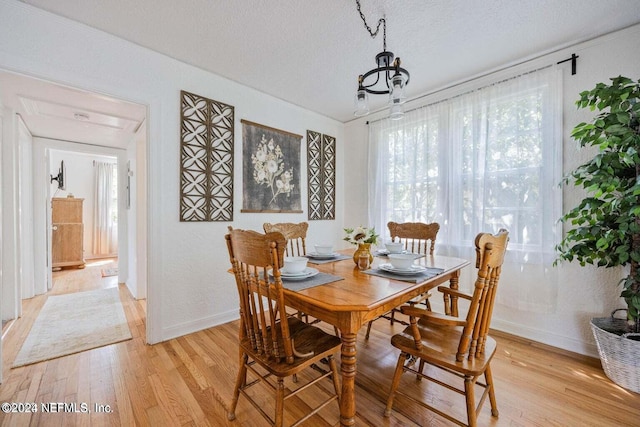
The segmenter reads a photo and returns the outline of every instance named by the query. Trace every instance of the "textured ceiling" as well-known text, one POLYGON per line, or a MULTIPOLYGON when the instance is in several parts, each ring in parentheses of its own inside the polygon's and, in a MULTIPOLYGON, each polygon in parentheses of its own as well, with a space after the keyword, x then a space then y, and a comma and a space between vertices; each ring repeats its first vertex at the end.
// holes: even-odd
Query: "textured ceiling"
MULTIPOLYGON (((373 68, 375 55, 382 50, 382 36, 373 39, 365 29, 357 11, 355 1, 339 0, 225 0, 109 0, 23 0, 24 2, 94 27, 316 112, 343 122, 353 119, 353 99, 357 84, 357 76, 373 68)), ((387 48, 402 58, 403 65, 412 75, 406 90, 409 99, 503 66, 623 28, 640 22, 640 0, 395 0, 362 0, 362 9, 371 27, 384 13, 387 23, 387 48)), ((386 96, 372 96, 372 110, 384 107, 386 96)))

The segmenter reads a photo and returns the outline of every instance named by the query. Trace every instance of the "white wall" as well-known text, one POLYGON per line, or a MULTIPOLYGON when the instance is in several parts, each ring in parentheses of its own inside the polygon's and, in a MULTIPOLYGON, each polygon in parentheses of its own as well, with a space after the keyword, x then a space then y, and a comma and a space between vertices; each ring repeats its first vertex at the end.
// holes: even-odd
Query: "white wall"
MULTIPOLYGON (((492 327, 575 352, 598 356, 589 325, 589 318, 607 316, 613 308, 624 306, 618 297, 620 288, 615 287, 623 274, 621 269, 610 269, 587 267, 582 268, 577 264, 563 264, 558 267, 559 279, 556 310, 552 313, 539 314, 515 310, 509 307, 496 305, 492 327)), ((520 70, 533 69, 565 59, 575 52, 578 56, 577 75, 571 75, 570 62, 563 64, 563 133, 564 147, 563 174, 589 159, 591 155, 587 150, 578 150, 577 145, 570 137, 571 129, 579 123, 589 119, 590 114, 582 110, 578 111, 574 103, 579 97, 580 91, 592 89, 597 82, 607 82, 610 77, 625 75, 636 80, 640 79, 640 56, 634 53, 640 48, 640 25, 532 60, 526 64, 514 66, 509 70, 497 71, 491 75, 477 78, 475 82, 457 85, 407 105, 407 109, 426 104, 464 92, 474 85, 482 85, 512 75, 520 70)), ((345 211, 345 224, 367 223, 367 199, 360 190, 367 185, 366 163, 352 163, 345 173, 345 179, 355 184, 345 190, 345 199, 349 201, 349 209, 345 211)), ((366 121, 379 119, 389 112, 384 111, 345 124, 345 157, 354 158, 367 150, 368 131, 366 121)), ((569 188, 563 191, 563 212, 576 205, 581 197, 580 192, 569 188)), ((471 277, 474 273, 469 267, 463 274, 471 277)), ((440 299, 437 295, 434 302, 439 305, 440 299)), ((500 286, 509 286, 507 282, 500 286)))
MULTIPOLYGON (((147 256, 146 241, 147 237, 145 204, 141 204, 138 200, 145 200, 147 195, 145 178, 147 169, 145 159, 146 147, 146 126, 140 126, 139 130, 127 148, 127 170, 122 171, 128 175, 128 183, 130 195, 129 206, 126 207, 128 200, 124 200, 126 213, 129 225, 138 224, 138 228, 130 228, 128 233, 129 267, 127 279, 127 284, 133 295, 140 300, 146 298, 147 268, 147 256)), ((126 177, 123 186, 127 185, 126 177)))
MULTIPOLYGON (((302 135, 309 129, 337 137, 337 164, 336 221, 312 221, 309 234, 309 244, 332 235, 337 246, 342 236, 343 184, 343 124, 311 112, 122 40, 16 1, 2 0, 0 4, 0 67, 14 71, 148 105, 148 172, 146 176, 148 192, 148 211, 145 216, 148 234, 148 340, 153 343, 227 321, 238 316, 236 289, 231 275, 227 273, 229 265, 223 238, 229 224, 239 228, 261 229, 263 222, 285 220, 292 222, 306 220, 306 184, 302 195, 304 214, 241 214, 241 164, 242 136, 240 118, 302 135), (179 218, 179 102, 180 90, 185 90, 235 106, 234 219, 233 223, 180 223, 179 218)), ((303 165, 307 155, 303 143, 301 154, 303 165)), ((303 166, 302 177, 307 174, 303 166)))
POLYGON ((22 289, 20 270, 21 245, 20 234, 20 224, 18 211, 20 166, 18 162, 18 146, 17 117, 12 109, 0 106, 0 120, 2 120, 1 137, 2 143, 0 147, 3 163, 0 172, 2 176, 3 189, 2 194, 2 260, 2 289, 0 289, 0 312, 4 321, 16 318, 20 313, 20 296, 22 289), (16 191, 8 191, 9 187, 16 191))
MULTIPOLYGON (((32 187, 33 183, 32 154, 32 136, 24 123, 20 117, 17 118, 18 134, 18 162, 20 166, 18 201, 20 208, 19 220, 20 224, 21 255, 20 262, 20 280, 22 288, 20 295, 21 299, 33 297, 35 292, 34 261, 33 208, 32 187)), ((19 314, 21 314, 21 305, 19 305, 19 314)))

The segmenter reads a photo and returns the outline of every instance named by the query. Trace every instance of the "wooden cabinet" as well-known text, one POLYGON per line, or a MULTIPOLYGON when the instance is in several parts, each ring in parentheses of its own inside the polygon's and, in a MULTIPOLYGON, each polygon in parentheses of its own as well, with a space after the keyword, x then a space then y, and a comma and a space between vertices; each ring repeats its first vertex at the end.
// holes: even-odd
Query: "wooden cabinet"
POLYGON ((76 266, 81 269, 85 267, 83 244, 83 222, 82 207, 84 199, 78 198, 52 198, 52 268, 56 269, 69 266, 76 266))

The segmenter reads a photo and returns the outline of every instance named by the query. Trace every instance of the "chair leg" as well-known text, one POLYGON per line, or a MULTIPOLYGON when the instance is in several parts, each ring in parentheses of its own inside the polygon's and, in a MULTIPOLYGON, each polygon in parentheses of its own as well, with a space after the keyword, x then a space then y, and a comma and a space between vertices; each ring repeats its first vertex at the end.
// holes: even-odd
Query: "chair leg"
POLYGON ((284 423, 284 390, 285 392, 284 381, 280 376, 277 380, 276 391, 276 410, 274 426, 278 427, 282 427, 284 423))
POLYGON ((430 298, 428 298, 424 300, 424 304, 425 306, 428 311, 432 311, 431 305, 429 299, 430 298))
POLYGON ((391 315, 390 324, 393 325, 395 320, 395 312, 397 311, 395 308, 391 310, 391 315))
POLYGON ((338 396, 338 403, 340 406, 341 396, 341 388, 339 380, 339 373, 336 360, 333 356, 329 356, 328 359, 330 368, 332 372, 332 379, 334 384, 334 388, 337 396, 338 396))
POLYGON ((384 413, 384 417, 389 417, 391 414, 395 394, 399 384, 401 376, 403 372, 404 364, 406 360, 409 356, 407 353, 402 352, 399 357, 394 374, 389 395, 384 413))
POLYGON ((334 326, 334 330, 335 336, 339 337, 341 336, 339 330, 336 326, 334 326))
POLYGON ((236 381, 234 392, 227 416, 228 420, 235 420, 235 411, 238 401, 240 392, 240 388, 246 384, 246 380, 248 356, 243 352, 241 352, 240 365, 236 381))
POLYGON ((474 392, 475 382, 473 377, 465 376, 464 384, 467 412, 468 427, 477 427, 476 418, 477 416, 475 406, 475 399, 474 392))
POLYGON ((487 386, 489 389, 488 394, 489 392, 489 397, 491 406, 491 410, 492 416, 497 417, 499 416, 495 394, 495 391, 492 376, 490 365, 488 365, 485 372, 485 379, 487 386))
POLYGON ((373 321, 369 321, 368 324, 366 333, 365 338, 365 340, 368 340, 370 335, 370 332, 373 321))
MULTIPOLYGON (((425 364, 424 360, 422 359, 420 359, 419 364, 418 372, 423 373, 424 368, 425 364)), ((419 375, 416 375, 418 381, 421 381, 422 379, 423 378, 419 375)))

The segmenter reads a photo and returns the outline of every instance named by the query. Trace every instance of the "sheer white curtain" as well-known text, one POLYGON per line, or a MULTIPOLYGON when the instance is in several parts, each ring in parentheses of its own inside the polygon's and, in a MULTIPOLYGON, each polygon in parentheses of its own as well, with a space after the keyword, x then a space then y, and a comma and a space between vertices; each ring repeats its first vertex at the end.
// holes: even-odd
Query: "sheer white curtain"
POLYGON ((555 225, 561 214, 561 191, 558 186, 562 172, 562 123, 561 72, 550 67, 465 93, 444 101, 407 112, 401 121, 381 120, 370 124, 369 135, 370 145, 369 160, 370 172, 373 176, 369 187, 370 223, 387 236, 387 221, 405 221, 438 222, 441 226, 436 247, 437 253, 474 259, 473 240, 478 232, 497 232, 501 227, 510 231, 509 250, 503 272, 504 283, 498 295, 498 301, 520 309, 538 312, 553 312, 556 306, 557 280, 552 263, 555 258, 554 247, 562 230, 555 225))
POLYGON ((104 162, 95 162, 94 170, 95 174, 94 185, 94 214, 93 237, 93 255, 113 255, 117 254, 117 222, 115 221, 114 214, 117 210, 115 204, 116 200, 114 197, 116 185, 114 177, 115 175, 116 165, 104 162))

